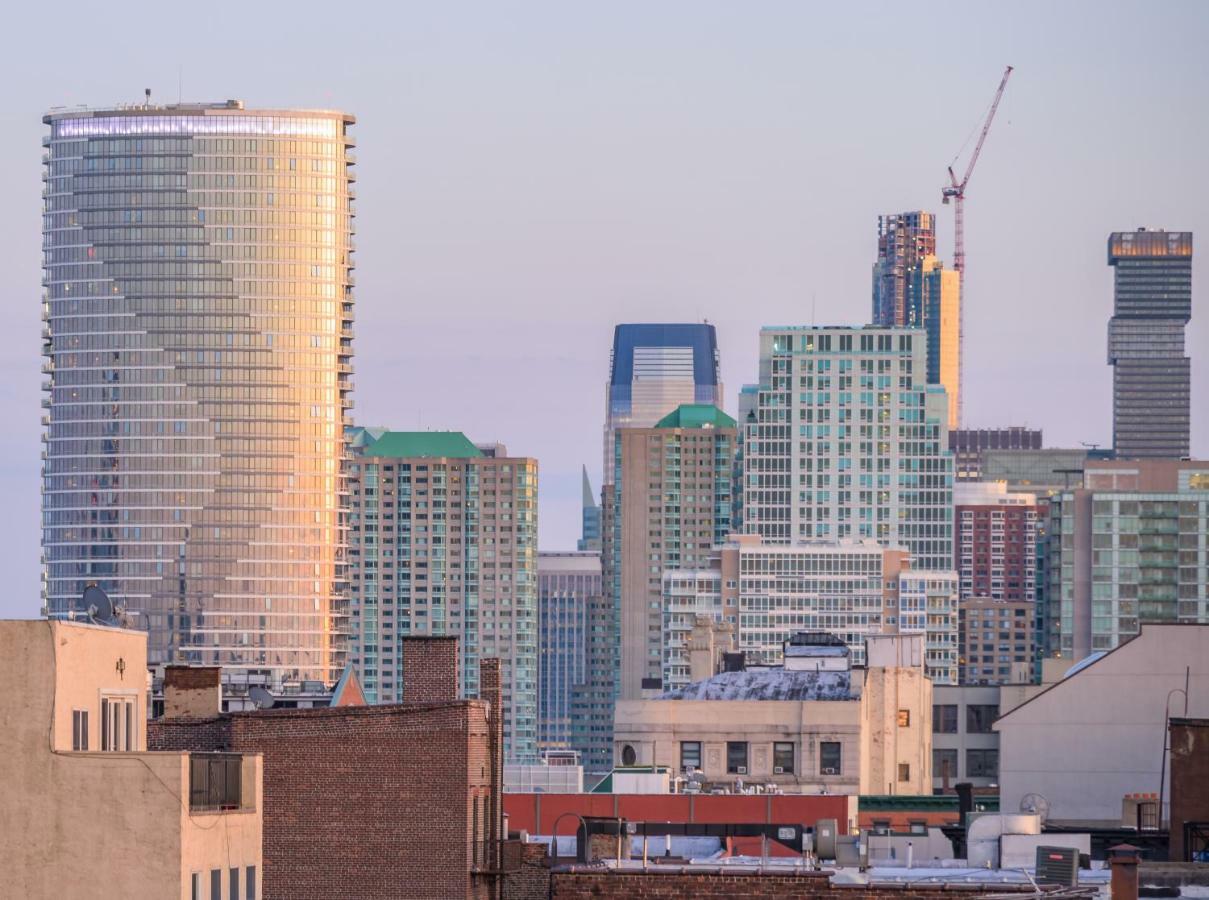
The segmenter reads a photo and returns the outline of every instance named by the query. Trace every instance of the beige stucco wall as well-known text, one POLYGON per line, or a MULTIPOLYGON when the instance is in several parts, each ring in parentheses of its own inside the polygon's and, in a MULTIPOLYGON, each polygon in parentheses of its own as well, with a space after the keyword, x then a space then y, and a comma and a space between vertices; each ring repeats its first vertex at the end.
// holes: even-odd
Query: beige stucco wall
MULTIPOLYGON (((1183 689, 1187 670, 1189 684, 1187 714, 1193 717, 1209 717, 1209 625, 1171 625, 1144 625, 1140 636, 1019 706, 995 722, 1000 742, 1000 800, 1002 811, 1015 812, 1025 794, 1039 793, 1048 800, 1051 820, 1070 822, 1119 822, 1125 793, 1159 791, 1164 719, 1169 697, 1172 715, 1184 715, 1183 689)), ((1164 793, 1170 788, 1169 768, 1164 793)))
POLYGON ((860 711, 857 701, 758 701, 622 700, 617 703, 615 726, 615 758, 620 760, 622 749, 627 743, 635 748, 638 765, 665 765, 679 772, 681 741, 702 741, 702 770, 707 781, 716 782, 775 783, 788 792, 809 793, 824 790, 834 793, 857 792, 860 768, 859 751, 860 711), (743 777, 726 772, 726 742, 745 741, 749 743, 749 773, 743 777), (824 741, 841 742, 841 774, 820 775, 818 743, 824 741), (794 775, 773 774, 773 744, 780 741, 794 742, 796 755, 794 775))
POLYGON ((875 668, 866 670, 861 696, 861 793, 923 795, 932 792, 931 754, 932 742, 932 683, 918 667, 875 668), (908 779, 902 780, 899 768, 906 764, 908 779), (900 719, 900 713, 905 713, 905 725, 900 719))
POLYGON ((153 900, 189 896, 185 865, 224 868, 228 865, 261 864, 260 759, 253 758, 255 809, 190 817, 188 810, 188 753, 100 753, 100 699, 103 693, 124 693, 136 698, 134 745, 142 751, 146 740, 146 638, 142 633, 75 623, 38 621, 0 621, 0 684, 6 685, 0 705, 0 757, 7 761, 0 783, 0 832, 5 838, 6 872, 3 892, 12 897, 69 900, 107 896, 153 900), (89 709, 89 752, 72 752, 72 709, 89 709))

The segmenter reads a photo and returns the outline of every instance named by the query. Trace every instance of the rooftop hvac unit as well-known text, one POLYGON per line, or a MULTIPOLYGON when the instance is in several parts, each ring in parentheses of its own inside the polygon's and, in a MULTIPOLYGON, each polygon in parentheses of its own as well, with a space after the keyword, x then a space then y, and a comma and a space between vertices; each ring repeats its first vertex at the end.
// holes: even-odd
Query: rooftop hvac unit
POLYGON ((1048 884, 1072 887, 1078 885, 1079 869, 1079 849, 1068 847, 1037 846, 1036 851, 1036 881, 1040 884, 1048 884))

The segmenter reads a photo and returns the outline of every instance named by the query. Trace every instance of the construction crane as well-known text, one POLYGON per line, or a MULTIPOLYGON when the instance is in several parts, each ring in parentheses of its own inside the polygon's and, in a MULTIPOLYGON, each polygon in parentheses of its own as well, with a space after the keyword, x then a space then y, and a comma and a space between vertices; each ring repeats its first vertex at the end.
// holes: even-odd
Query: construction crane
POLYGON ((960 298, 959 315, 958 409, 958 426, 962 425, 962 407, 964 399, 963 373, 964 369, 964 311, 966 303, 964 284, 965 253, 964 248, 964 207, 965 191, 989 131, 1013 68, 1010 64, 1006 68, 987 115, 977 142, 971 155, 962 179, 958 181, 952 166, 957 162, 956 156, 948 168, 950 184, 942 188, 942 203, 947 206, 952 198, 955 202, 954 267, 958 274, 960 298))

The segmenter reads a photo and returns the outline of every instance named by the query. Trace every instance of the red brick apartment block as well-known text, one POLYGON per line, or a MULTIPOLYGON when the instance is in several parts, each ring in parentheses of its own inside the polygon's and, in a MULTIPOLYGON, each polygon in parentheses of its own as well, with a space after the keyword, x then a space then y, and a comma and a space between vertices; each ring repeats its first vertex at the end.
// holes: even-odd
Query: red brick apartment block
MULTIPOLYGON (((483 660, 481 678, 486 696, 494 674, 496 702, 478 699, 335 708, 264 710, 152 721, 148 727, 148 748, 264 753, 264 808, 263 889, 265 900, 349 900, 463 898, 487 900, 496 896, 497 884, 501 761, 498 660, 483 660)), ((449 678, 429 677, 429 684, 456 684, 456 641, 442 642, 436 658, 452 661, 449 678)))

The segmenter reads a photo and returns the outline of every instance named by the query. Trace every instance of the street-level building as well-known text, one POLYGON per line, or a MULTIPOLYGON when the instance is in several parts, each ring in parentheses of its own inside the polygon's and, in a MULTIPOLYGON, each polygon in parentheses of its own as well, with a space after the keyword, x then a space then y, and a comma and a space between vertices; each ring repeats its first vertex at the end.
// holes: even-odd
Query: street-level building
MULTIPOLYGON (((5 687, 0 747, 6 766, 0 778, 0 831, 5 841, 4 896, 88 900, 99 895, 154 900, 217 897, 261 898, 262 894, 262 759, 259 753, 148 752, 147 636, 145 632, 62 620, 9 621, 0 622, 0 675, 5 687)), ((219 702, 217 671, 210 695, 219 702)))

